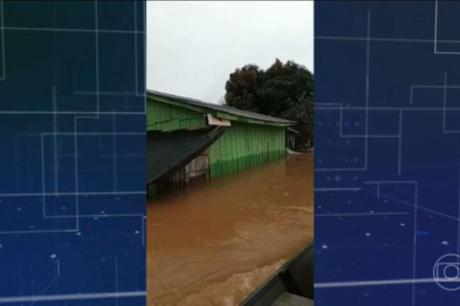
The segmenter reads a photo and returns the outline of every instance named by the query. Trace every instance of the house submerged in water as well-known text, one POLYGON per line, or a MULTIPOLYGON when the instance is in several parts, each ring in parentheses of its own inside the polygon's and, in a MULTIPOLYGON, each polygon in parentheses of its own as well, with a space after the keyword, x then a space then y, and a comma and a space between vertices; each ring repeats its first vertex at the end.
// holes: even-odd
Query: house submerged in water
POLYGON ((171 186, 179 186, 197 178, 215 178, 276 160, 285 156, 286 150, 288 129, 294 122, 287 120, 238 109, 228 106, 207 103, 194 99, 153 91, 147 91, 147 185, 149 190, 171 186))

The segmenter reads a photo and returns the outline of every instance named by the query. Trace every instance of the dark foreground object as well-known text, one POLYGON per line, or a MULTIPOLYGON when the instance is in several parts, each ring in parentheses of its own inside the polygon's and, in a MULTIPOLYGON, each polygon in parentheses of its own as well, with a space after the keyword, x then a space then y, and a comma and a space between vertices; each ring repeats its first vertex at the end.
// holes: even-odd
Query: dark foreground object
POLYGON ((314 265, 313 261, 314 257, 313 247, 313 243, 304 249, 297 255, 280 268, 272 277, 258 288, 239 305, 243 306, 308 306, 313 305, 313 269, 314 265))
POLYGON ((215 128, 210 128, 194 130, 177 130, 169 132, 151 131, 147 132, 147 183, 152 183, 161 178, 178 170, 183 167, 205 150, 222 135, 225 130, 219 127, 215 128))

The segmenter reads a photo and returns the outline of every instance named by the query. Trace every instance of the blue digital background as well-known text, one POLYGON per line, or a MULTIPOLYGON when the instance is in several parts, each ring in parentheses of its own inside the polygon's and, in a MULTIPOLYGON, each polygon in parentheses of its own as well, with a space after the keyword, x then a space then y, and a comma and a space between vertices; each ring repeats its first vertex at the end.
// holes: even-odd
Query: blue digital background
POLYGON ((130 306, 145 305, 145 35, 145 2, 132 0, 121 1, 11 1, 0 0, 0 266, 0 305, 79 305, 130 306))
POLYGON ((357 2, 316 1, 315 6, 315 80, 316 84, 315 129, 315 246, 316 250, 315 305, 391 306, 460 305, 460 291, 460 56, 460 3, 444 1, 379 1, 357 2))

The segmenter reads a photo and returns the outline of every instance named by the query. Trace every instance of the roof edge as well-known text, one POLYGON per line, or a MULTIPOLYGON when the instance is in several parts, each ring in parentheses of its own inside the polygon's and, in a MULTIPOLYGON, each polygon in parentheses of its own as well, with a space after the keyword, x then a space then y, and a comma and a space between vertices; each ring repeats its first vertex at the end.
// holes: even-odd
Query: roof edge
POLYGON ((206 102, 197 99, 171 94, 153 90, 147 90, 147 98, 152 97, 160 98, 159 102, 167 103, 197 111, 201 110, 212 111, 214 115, 222 116, 223 115, 229 116, 225 119, 249 123, 269 125, 281 127, 287 127, 295 124, 295 122, 290 120, 270 116, 254 112, 239 109, 229 106, 219 105, 206 102))

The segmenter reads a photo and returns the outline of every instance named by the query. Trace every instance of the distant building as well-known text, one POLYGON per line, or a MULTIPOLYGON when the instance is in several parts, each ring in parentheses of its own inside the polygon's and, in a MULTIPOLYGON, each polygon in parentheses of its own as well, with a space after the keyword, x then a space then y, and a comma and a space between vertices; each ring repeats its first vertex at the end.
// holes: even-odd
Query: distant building
POLYGON ((147 184, 156 183, 156 185, 169 184, 181 185, 197 177, 208 178, 214 178, 232 173, 285 157, 287 141, 287 128, 294 123, 287 120, 242 110, 227 106, 207 103, 197 100, 154 91, 147 91, 147 184))

